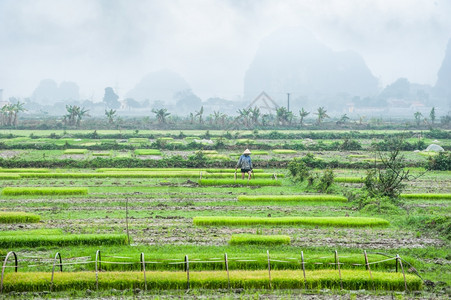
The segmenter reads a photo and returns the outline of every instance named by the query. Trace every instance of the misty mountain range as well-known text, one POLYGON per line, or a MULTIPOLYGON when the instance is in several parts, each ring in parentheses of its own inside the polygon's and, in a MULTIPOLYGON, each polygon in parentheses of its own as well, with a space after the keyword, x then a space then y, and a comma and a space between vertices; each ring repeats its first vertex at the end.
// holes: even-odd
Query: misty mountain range
MULTIPOLYGON (((382 89, 378 80, 371 72, 364 60, 358 53, 351 51, 334 51, 316 38, 311 32, 299 27, 280 29, 263 39, 244 77, 244 88, 242 101, 236 105, 240 108, 247 105, 264 90, 279 105, 286 106, 287 92, 292 95, 291 105, 294 110, 304 107, 312 109, 322 105, 333 111, 340 111, 351 102, 356 106, 378 107, 393 104, 393 100, 402 100, 408 103, 419 102, 426 107, 438 106, 444 115, 448 110, 451 102, 451 38, 448 44, 443 62, 438 72, 438 78, 435 86, 410 83, 408 79, 402 78, 382 89)), ((121 100, 130 99, 122 108, 127 109, 127 103, 150 103, 149 110, 153 105, 168 107, 179 114, 192 112, 209 103, 198 98, 184 77, 171 70, 161 70, 147 75, 132 89, 119 96, 121 100)), ((78 85, 73 82, 62 82, 58 85, 54 80, 48 79, 42 80, 30 97, 30 101, 45 105, 51 105, 59 102, 68 103, 85 100, 80 98, 78 85)), ((232 113, 238 109, 229 101, 222 99, 224 106, 221 107, 221 99, 215 99, 216 109, 228 107, 232 113)), ((93 104, 103 99, 89 99, 93 104)))

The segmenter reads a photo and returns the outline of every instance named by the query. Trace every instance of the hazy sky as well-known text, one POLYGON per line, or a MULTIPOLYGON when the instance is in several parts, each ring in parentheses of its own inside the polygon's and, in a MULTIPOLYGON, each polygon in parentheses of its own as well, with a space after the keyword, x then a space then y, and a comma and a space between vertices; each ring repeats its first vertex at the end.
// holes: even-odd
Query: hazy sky
POLYGON ((106 86, 117 88, 121 97, 147 73, 161 69, 169 69, 179 73, 188 81, 194 92, 204 99, 212 96, 225 97, 231 99, 243 93, 243 81, 244 75, 262 39, 276 29, 286 26, 302 26, 312 31, 322 42, 336 50, 352 49, 361 54, 371 70, 384 86, 401 77, 406 77, 412 82, 434 84, 451 31, 451 1, 446 0, 146 0, 0 0, 0 88, 4 88, 4 97, 17 96, 24 97, 30 95, 41 79, 51 78, 57 81, 75 81, 80 85, 82 97, 100 101, 106 86))

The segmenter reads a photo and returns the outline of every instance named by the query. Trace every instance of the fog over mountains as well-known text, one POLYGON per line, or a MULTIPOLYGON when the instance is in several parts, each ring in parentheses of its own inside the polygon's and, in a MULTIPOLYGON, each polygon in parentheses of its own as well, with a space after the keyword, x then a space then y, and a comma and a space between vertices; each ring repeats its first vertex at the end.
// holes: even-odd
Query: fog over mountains
POLYGON ((263 90, 282 106, 286 104, 287 92, 291 94, 293 109, 299 106, 316 107, 320 104, 338 111, 348 104, 378 106, 388 106, 399 100, 404 100, 404 106, 420 102, 424 107, 439 106, 445 113, 449 110, 451 61, 449 40, 451 36, 451 0, 371 0, 329 0, 313 1, 295 0, 273 1, 196 0, 190 1, 173 0, 161 1, 120 0, 0 0, 0 88, 3 92, 3 102, 12 97, 47 106, 75 101, 87 105, 97 103, 100 110, 106 87, 111 87, 122 102, 121 109, 125 111, 147 108, 149 112, 153 104, 182 112, 181 107, 196 111, 202 104, 215 103, 215 109, 223 107, 225 102, 236 113, 236 107, 245 107, 263 90))

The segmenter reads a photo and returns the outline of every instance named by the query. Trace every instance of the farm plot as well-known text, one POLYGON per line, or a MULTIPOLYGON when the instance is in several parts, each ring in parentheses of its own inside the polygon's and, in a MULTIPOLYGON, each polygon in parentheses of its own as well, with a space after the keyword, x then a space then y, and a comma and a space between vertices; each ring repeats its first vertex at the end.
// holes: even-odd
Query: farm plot
MULTIPOLYGON (((14 239, 6 238, 0 249, 0 255, 4 257, 13 250, 19 257, 35 256, 52 262, 57 251, 63 256, 63 262, 80 261, 79 265, 65 265, 63 274, 55 274, 54 291, 69 289, 73 286, 94 290, 96 251, 102 252, 102 271, 99 275, 100 289, 114 289, 145 288, 139 255, 144 252, 147 262, 148 289, 169 288, 186 289, 185 255, 189 257, 193 288, 227 288, 228 284, 224 269, 224 253, 228 254, 230 261, 232 288, 269 287, 268 270, 268 252, 270 256, 272 288, 305 288, 302 271, 301 250, 304 255, 308 289, 326 288, 337 290, 341 288, 337 265, 342 269, 343 289, 405 290, 405 283, 395 255, 402 257, 409 290, 424 289, 424 285, 415 272, 432 281, 445 281, 445 287, 451 283, 449 279, 443 279, 441 275, 449 271, 448 256, 449 240, 436 225, 451 214, 450 202, 445 196, 435 199, 423 195, 404 199, 403 209, 386 208, 382 205, 364 209, 346 192, 359 193, 363 184, 352 179, 336 181, 332 194, 319 194, 317 190, 307 189, 307 183, 295 184, 283 169, 270 169, 258 170, 250 181, 233 178, 234 169, 224 168, 173 169, 129 168, 46 170, 20 170, 0 172, 19 176, 2 178, 1 212, 19 211, 40 216, 39 223, 10 223, 0 224, 5 237, 11 237, 13 232, 23 236, 24 244, 10 244, 14 239), (232 226, 194 226, 193 218, 213 218, 246 219, 248 224, 239 224, 232 226), (358 220, 377 220, 381 226, 369 227, 340 227, 336 220, 348 224, 358 220), (71 188, 86 191, 78 194, 66 194, 62 192, 36 193, 37 187, 46 187, 53 191, 71 188), (104 237, 117 237, 122 241, 118 244, 79 242, 84 239, 100 240, 104 237), (319 223, 299 223, 271 224, 280 219, 297 220, 323 220, 319 223), (367 250, 374 278, 371 282, 362 251, 367 250), (198 185, 202 180, 213 180, 216 185, 208 186, 198 185), (270 220, 267 224, 250 222, 255 218, 270 220), (17 191, 35 191, 26 193, 7 194, 10 188, 17 191), (245 278, 250 279, 249 285, 240 285, 245 278), (75 240, 71 245, 60 236, 75 240), (169 280, 165 271, 174 275, 173 281, 169 280), (339 266, 334 253, 338 249, 339 266), (131 245, 120 245, 127 242, 130 235, 131 245), (120 279, 110 283, 112 276, 120 279), (79 276, 84 281, 72 281, 79 276), (277 237, 282 241, 283 245, 278 245, 277 237), (432 232, 427 226, 436 226, 432 232), (34 231, 36 240, 30 239, 34 231)), ((445 172, 430 172, 408 183, 405 194, 450 194, 449 175, 445 172)), ((24 290, 49 290, 50 266, 32 267, 31 260, 29 265, 23 263, 22 270, 36 273, 36 281, 21 284, 24 290)), ((25 280, 20 271, 16 276, 10 267, 6 272, 5 291, 17 290, 12 283, 25 280)), ((337 178, 363 178, 365 170, 335 169, 337 178)))

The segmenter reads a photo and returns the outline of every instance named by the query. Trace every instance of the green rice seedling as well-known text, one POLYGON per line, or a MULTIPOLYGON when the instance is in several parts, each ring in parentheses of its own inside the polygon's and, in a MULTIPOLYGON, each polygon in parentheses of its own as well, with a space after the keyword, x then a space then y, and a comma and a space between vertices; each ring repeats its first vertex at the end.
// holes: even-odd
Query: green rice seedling
POLYGON ((363 154, 351 154, 347 156, 350 158, 368 158, 368 156, 363 154))
POLYGON ((111 153, 109 152, 96 152, 92 153, 92 156, 111 156, 111 153))
POLYGON ((272 149, 273 153, 278 154, 296 154, 297 152, 296 150, 284 149, 272 149))
POLYGON ((230 245, 244 245, 248 244, 269 245, 290 245, 291 241, 290 237, 286 235, 265 235, 245 234, 233 234, 229 242, 230 245))
POLYGON ((228 155, 218 154, 208 154, 205 156, 209 159, 214 160, 230 160, 230 157, 228 155))
POLYGON ((8 168, 10 169, 4 168, 0 168, 0 173, 21 173, 25 172, 30 173, 46 173, 50 172, 50 170, 45 168, 8 168))
MULTIPOLYGON (((402 272, 372 272, 372 279, 366 270, 342 270, 340 279, 338 270, 318 270, 306 272, 306 281, 304 282, 302 270, 271 270, 271 288, 276 289, 340 289, 340 281, 344 290, 373 290, 404 291, 404 280, 402 272)), ((140 288, 144 290, 144 272, 100 272, 97 276, 95 272, 55 272, 54 279, 53 291, 84 290, 96 288, 96 278, 98 278, 98 289, 103 290, 109 290, 113 288, 119 290, 140 288)), ((190 289, 227 289, 229 282, 232 289, 268 289, 270 285, 267 270, 246 271, 232 270, 227 273, 223 270, 213 271, 190 272, 190 289)), ((49 278, 51 278, 51 272, 9 272, 5 274, 3 292, 8 293, 12 291, 19 292, 32 292, 49 290, 49 278)), ((153 290, 186 289, 187 285, 187 272, 155 271, 146 271, 147 288, 153 290)), ((405 274, 407 287, 410 291, 423 289, 423 284, 420 278, 411 274, 405 274)))
POLYGON ((21 212, 0 212, 0 223, 36 223, 40 221, 40 216, 31 213, 21 212))
POLYGON ((81 154, 85 154, 89 151, 86 149, 66 149, 64 152, 64 154, 75 155, 81 154))
POLYGON ((236 179, 238 180, 230 179, 201 179, 198 183, 202 186, 213 186, 230 185, 251 186, 281 186, 283 182, 276 180, 258 179, 246 180, 236 179))
POLYGON ((372 163, 377 162, 379 163, 383 161, 380 159, 370 158, 366 158, 361 161, 372 163))
POLYGON ((437 156, 438 154, 438 152, 430 151, 420 151, 422 152, 417 152, 419 155, 429 157, 433 156, 437 156))
POLYGON ((238 201, 296 201, 308 201, 308 202, 312 201, 325 202, 332 201, 347 202, 348 200, 346 197, 337 195, 315 195, 305 194, 303 195, 240 195, 237 197, 238 201))
MULTIPOLYGON (((212 169, 208 169, 204 170, 207 171, 209 173, 234 173, 235 171, 235 169, 217 169, 213 168, 212 169)), ((253 169, 252 172, 255 173, 261 173, 265 171, 262 169, 253 169)))
POLYGON ((129 138, 128 142, 131 143, 148 143, 149 141, 149 139, 147 138, 129 138))
POLYGON ((343 227, 367 227, 384 226, 389 225, 389 221, 379 218, 355 217, 241 217, 219 216, 202 216, 193 218, 193 224, 203 226, 207 225, 220 226, 222 225, 227 226, 238 226, 261 225, 307 225, 320 226, 343 227))
POLYGON ((364 183, 365 181, 365 179, 364 178, 356 177, 334 177, 334 182, 341 183, 364 183))
POLYGON ((156 139, 159 139, 157 140, 164 141, 171 141, 174 139, 171 137, 160 137, 156 139))
MULTIPOLYGON (((7 196, 33 195, 88 195, 88 188, 74 187, 6 187, 2 189, 2 195, 7 196)), ((50 175, 48 174, 36 174, 39 175, 50 175)))
POLYGON ((134 153, 137 155, 162 155, 161 151, 157 149, 136 149, 134 153))
POLYGON ((255 144, 255 140, 249 139, 237 139, 236 141, 236 145, 244 145, 255 144))
MULTIPOLYGON (((251 153, 251 155, 269 155, 269 152, 268 151, 258 150, 252 150, 251 153)), ((240 156, 243 154, 241 153, 231 153, 230 156, 240 156)))
POLYGON ((196 152, 201 153, 208 155, 209 154, 218 154, 218 151, 216 150, 200 150, 196 152))
POLYGON ((34 247, 51 246, 59 246, 64 247, 68 246, 89 245, 127 245, 127 235, 123 234, 59 234, 55 235, 49 234, 33 234, 19 235, 15 234, 10 236, 0 236, 0 248, 34 247))
POLYGON ((4 173, 0 173, 0 179, 5 180, 9 180, 20 179, 20 175, 18 174, 4 173))
POLYGON ((127 172, 131 171, 148 172, 163 172, 184 171, 201 171, 204 169, 198 169, 178 168, 99 168, 95 170, 98 172, 127 172))
POLYGON ((451 194, 446 194, 428 193, 425 193, 421 194, 401 194, 400 197, 406 199, 412 199, 439 200, 451 200, 451 194))
POLYGON ((17 236, 34 235, 62 235, 63 231, 60 229, 53 229, 43 228, 43 229, 23 230, 5 231, 1 231, 0 233, 0 237, 7 236, 14 236, 19 237, 17 236))
MULTIPOLYGON (((202 178, 225 178, 234 179, 234 174, 230 173, 203 173, 202 178)), ((273 178, 274 176, 274 174, 268 173, 256 173, 252 176, 258 179, 263 178, 273 178)), ((277 178, 284 178, 285 175, 283 174, 276 174, 277 178)), ((239 175, 240 176, 241 176, 240 171, 238 171, 239 175)))
POLYGON ((129 171, 127 172, 110 172, 88 173, 53 173, 41 174, 33 173, 19 174, 25 178, 186 178, 199 177, 200 172, 196 171, 182 171, 166 172, 162 171, 158 172, 148 172, 144 171, 138 172, 129 171))

